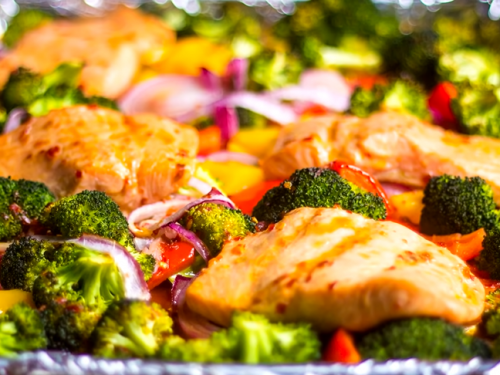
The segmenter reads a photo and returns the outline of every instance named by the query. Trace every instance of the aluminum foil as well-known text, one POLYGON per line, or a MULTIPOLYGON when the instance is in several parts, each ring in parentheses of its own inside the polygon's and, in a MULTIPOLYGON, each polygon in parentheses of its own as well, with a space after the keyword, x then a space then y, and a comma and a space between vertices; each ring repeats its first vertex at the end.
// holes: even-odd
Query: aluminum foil
POLYGON ((445 375, 488 374, 500 374, 500 365, 490 361, 472 360, 466 363, 443 361, 433 363, 414 360, 407 360, 389 361, 385 363, 376 363, 372 361, 366 361, 356 365, 324 364, 286 365, 274 365, 270 366, 256 365, 236 365, 177 363, 170 363, 158 361, 134 360, 109 360, 99 359, 84 355, 78 356, 54 352, 37 352, 24 354, 15 359, 0 359, 0 375, 129 375, 264 375, 339 375, 343 374, 358 375, 372 374, 379 375, 429 375, 434 374, 445 375))

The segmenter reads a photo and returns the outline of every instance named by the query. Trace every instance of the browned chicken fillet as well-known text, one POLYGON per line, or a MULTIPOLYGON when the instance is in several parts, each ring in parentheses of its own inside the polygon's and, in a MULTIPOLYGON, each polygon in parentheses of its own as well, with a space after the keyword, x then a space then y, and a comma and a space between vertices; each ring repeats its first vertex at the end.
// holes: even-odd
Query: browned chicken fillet
POLYGON ((467 323, 477 320, 483 311, 485 292, 481 282, 471 274, 466 264, 447 250, 428 241, 402 225, 387 221, 376 221, 336 208, 300 208, 289 213, 274 228, 226 244, 219 256, 215 258, 187 290, 186 301, 190 309, 221 325, 229 325, 232 311, 241 310, 264 314, 272 320, 289 322, 302 321, 309 322, 319 331, 331 331, 340 326, 353 331, 366 330, 390 319, 418 316, 440 317, 455 323, 467 323))
POLYGON ((175 39, 175 34, 159 19, 125 7, 122 7, 105 17, 73 20, 56 20, 25 34, 12 51, 0 61, 0 86, 4 85, 10 73, 17 68, 22 66, 41 73, 47 73, 63 62, 85 62, 80 81, 80 83, 85 93, 89 95, 98 95, 116 98, 130 86, 134 77, 149 54, 156 53, 175 39))
POLYGON ((53 111, 45 116, 32 119, 16 130, 0 136, 0 176, 10 176, 15 179, 28 179, 43 182, 59 197, 76 193, 85 189, 100 190, 108 194, 126 211, 133 209, 140 205, 156 201, 166 197, 187 182, 193 172, 198 145, 198 136, 194 129, 154 115, 125 116, 118 112, 93 106, 77 106, 53 111))
POLYGON ((365 119, 350 116, 334 115, 312 118, 292 124, 283 129, 271 155, 263 160, 263 166, 267 179, 284 179, 290 176, 296 169, 315 166, 320 166, 337 159, 353 164, 365 170, 381 181, 400 183, 417 187, 424 187, 430 176, 445 174, 464 176, 479 176, 485 179, 493 188, 496 203, 500 205, 500 140, 485 137, 461 135, 421 121, 409 115, 394 113, 377 113, 365 119))

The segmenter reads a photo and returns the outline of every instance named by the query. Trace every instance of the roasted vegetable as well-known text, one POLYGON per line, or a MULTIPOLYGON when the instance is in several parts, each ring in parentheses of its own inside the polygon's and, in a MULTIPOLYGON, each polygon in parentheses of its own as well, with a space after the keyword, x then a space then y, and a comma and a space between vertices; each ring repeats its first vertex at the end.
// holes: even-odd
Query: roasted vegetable
POLYGON ((50 21, 53 17, 49 14, 43 11, 36 9, 21 9, 10 21, 8 27, 3 36, 2 40, 6 47, 12 48, 21 38, 25 33, 42 25, 50 21))
POLYGON ((475 357, 490 358, 492 354, 487 344, 478 338, 467 335, 462 327, 454 325, 442 320, 430 318, 411 318, 390 322, 361 335, 357 342, 357 348, 364 359, 374 359, 378 361, 383 361, 395 359, 415 358, 425 360, 460 360, 465 361, 475 357))
POLYGON ((366 191, 351 183, 332 170, 324 168, 306 168, 295 171, 289 179, 267 192, 254 209, 252 215, 259 220, 274 223, 280 221, 285 214, 299 207, 331 207, 338 205, 342 208, 377 220, 386 218, 386 209, 382 198, 366 191))

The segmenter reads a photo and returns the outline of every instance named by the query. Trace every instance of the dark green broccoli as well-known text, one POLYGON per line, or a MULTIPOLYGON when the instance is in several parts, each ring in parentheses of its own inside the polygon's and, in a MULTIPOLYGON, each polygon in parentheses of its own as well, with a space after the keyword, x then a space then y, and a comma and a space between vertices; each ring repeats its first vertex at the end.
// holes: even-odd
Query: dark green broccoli
POLYGON ((13 239, 22 233, 24 225, 32 224, 33 221, 38 219, 43 210, 47 205, 55 200, 54 196, 44 184, 32 181, 22 180, 16 181, 9 178, 0 177, 0 241, 7 241, 13 239))
POLYGON ((48 253, 54 252, 54 246, 50 243, 45 241, 41 241, 28 237, 24 237, 19 240, 12 243, 7 249, 2 258, 2 263, 0 269, 0 284, 5 290, 16 289, 20 289, 31 292, 35 280, 46 268, 50 266, 52 262, 48 258, 48 253))
POLYGON ((378 361, 385 361, 391 359, 415 358, 425 360, 468 360, 475 357, 490 358, 492 354, 487 344, 480 339, 466 334, 464 328, 439 319, 427 318, 412 318, 389 322, 361 335, 357 341, 356 346, 363 359, 374 359, 378 361))
POLYGON ((14 357, 18 352, 27 351, 32 351, 40 349, 45 349, 47 346, 47 341, 43 326, 38 312, 24 303, 19 303, 0 315, 0 357, 14 357))
POLYGON ((25 33, 42 25, 53 19, 53 17, 47 13, 37 9, 23 9, 10 20, 8 27, 3 36, 2 40, 5 45, 10 48, 14 46, 21 38, 25 33))
POLYGON ((380 110, 388 110, 408 113, 413 115, 422 119, 427 119, 431 117, 427 105, 427 99, 425 91, 417 84, 410 81, 402 80, 397 80, 386 86, 375 85, 370 89, 357 88, 351 98, 351 103, 350 112, 359 117, 365 117, 374 112, 380 110))
POLYGON ((91 338, 92 344, 92 354, 102 357, 110 358, 151 357, 157 353, 160 343, 164 342, 166 338, 172 334, 172 328, 173 322, 168 313, 156 304, 150 304, 143 301, 127 300, 122 300, 109 306, 96 327, 91 338))
POLYGON ((299 60, 288 54, 276 52, 267 52, 262 54, 261 54, 251 62, 249 74, 252 84, 255 86, 254 89, 266 89, 270 90, 279 88, 291 84, 297 83, 300 75, 304 68, 299 60))
POLYGON ((46 114, 52 110, 80 104, 93 105, 109 108, 117 110, 118 106, 115 102, 109 99, 97 96, 86 97, 78 86, 78 82, 81 71, 83 65, 78 63, 65 63, 60 65, 51 72, 45 75, 38 74, 24 68, 20 68, 11 74, 5 86, 0 95, 3 104, 6 110, 9 111, 17 107, 21 107, 26 109, 30 115, 37 116, 41 116, 46 114))
POLYGON ((40 315, 47 339, 47 348, 53 350, 61 350, 79 353, 88 352, 89 348, 89 339, 94 329, 102 315, 102 311, 91 306, 87 306, 84 302, 74 301, 66 301, 63 297, 51 302, 40 309, 40 315))
POLYGON ((35 279, 33 286, 33 299, 37 307, 48 306, 51 302, 60 299, 67 301, 77 301, 84 302, 87 306, 92 307, 97 311, 104 312, 108 305, 114 301, 124 298, 124 286, 122 277, 112 257, 107 254, 94 251, 75 244, 70 244, 66 247, 56 249, 53 257, 66 260, 61 264, 54 264, 42 272, 39 277, 35 279), (66 252, 60 256, 58 252, 66 252), (70 250, 68 255, 68 246, 70 250))
POLYGON ((63 198, 47 207, 46 211, 41 220, 43 225, 47 226, 54 234, 60 234, 70 237, 78 237, 84 234, 93 234, 113 240, 125 247, 134 257, 140 264, 145 276, 146 280, 150 278, 154 270, 155 264, 154 258, 150 255, 146 254, 142 254, 135 250, 133 237, 128 227, 128 222, 121 212, 117 204, 103 192, 87 190, 72 196, 63 198))
POLYGON ((246 312, 234 313, 230 328, 214 333, 209 339, 197 339, 185 341, 176 337, 171 337, 162 345, 159 355, 162 359, 170 360, 202 362, 241 362, 250 364, 265 363, 280 363, 305 362, 317 360, 320 356, 320 342, 315 332, 306 324, 292 324, 272 323, 262 316, 246 312))
POLYGON ((267 123, 267 119, 263 116, 257 113, 247 109, 239 107, 237 107, 236 110, 238 118, 238 121, 240 128, 262 128, 266 127, 267 123))
POLYGON ((452 110, 458 120, 462 132, 467 134, 487 136, 496 138, 500 138, 500 88, 484 85, 479 85, 471 86, 465 84, 458 86, 458 96, 452 100, 451 105, 452 110))
POLYGON ((487 231, 498 225, 498 216, 493 198, 493 191, 486 181, 479 177, 458 177, 446 175, 431 178, 424 191, 423 201, 424 205, 420 221, 420 229, 422 233, 430 235, 444 235, 456 233, 469 234, 483 227, 487 231))
POLYGON ((77 85, 78 79, 82 68, 82 64, 70 63, 65 63, 60 65, 50 73, 43 75, 35 73, 22 67, 18 69, 11 74, 0 95, 2 103, 6 110, 9 111, 17 107, 28 108, 32 102, 46 94, 49 89, 57 87, 73 87, 77 85))
POLYGON ((483 249, 480 253, 479 257, 476 264, 480 270, 487 271, 491 279, 500 279, 500 227, 499 227, 488 230, 482 244, 483 249))
POLYGON ((86 350, 89 337, 100 318, 110 304, 124 298, 124 280, 112 257, 107 254, 88 249, 73 243, 66 243, 52 253, 51 258, 53 262, 47 269, 43 271, 33 284, 33 299, 36 305, 42 312, 42 319, 49 341, 48 348, 80 352, 86 350))
POLYGON ((295 171, 290 178, 266 193, 253 210, 252 215, 260 221, 274 223, 280 221, 286 213, 300 207, 331 207, 338 205, 342 208, 376 220, 385 219, 387 212, 382 198, 366 191, 343 178, 338 173, 326 168, 306 168, 295 171))
POLYGON ((192 208, 186 212, 179 222, 182 225, 187 229, 193 231, 202 240, 209 250, 212 256, 216 256, 221 251, 225 241, 238 238, 244 237, 250 233, 255 232, 255 224, 249 216, 244 214, 239 210, 232 209, 213 203, 203 203, 192 208))

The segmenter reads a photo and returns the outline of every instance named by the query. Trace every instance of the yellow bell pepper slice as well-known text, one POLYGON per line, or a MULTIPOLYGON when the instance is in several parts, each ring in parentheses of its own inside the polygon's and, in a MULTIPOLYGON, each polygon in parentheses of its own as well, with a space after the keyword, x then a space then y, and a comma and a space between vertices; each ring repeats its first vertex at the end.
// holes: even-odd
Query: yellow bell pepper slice
POLYGON ((389 200, 393 207, 397 210, 397 214, 399 217, 408 219, 412 223, 418 225, 420 222, 421 213, 424 206, 422 200, 424 195, 423 190, 416 190, 392 196, 389 200))
POLYGON ((31 293, 20 290, 0 290, 0 314, 6 311, 12 307, 16 304, 21 302, 25 302, 34 308, 34 304, 33 302, 31 293))
POLYGON ((228 151, 242 152, 250 154, 260 158, 264 157, 273 149, 281 129, 277 127, 267 127, 269 128, 257 129, 242 129, 228 142, 228 151))
POLYGON ((248 187, 255 185, 264 180, 264 174, 260 167, 245 164, 234 161, 220 162, 206 161, 201 163, 201 167, 217 180, 220 181, 221 186, 225 194, 232 195, 237 193, 248 187))

